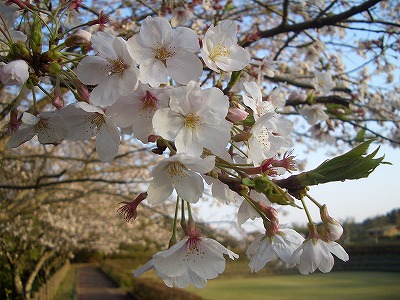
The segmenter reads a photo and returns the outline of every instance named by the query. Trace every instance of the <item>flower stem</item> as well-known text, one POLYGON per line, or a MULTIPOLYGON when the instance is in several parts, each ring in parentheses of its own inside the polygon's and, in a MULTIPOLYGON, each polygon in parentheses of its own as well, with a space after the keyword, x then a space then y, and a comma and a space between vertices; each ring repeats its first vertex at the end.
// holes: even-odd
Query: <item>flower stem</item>
POLYGON ((306 214, 309 222, 309 224, 313 224, 314 223, 307 207, 305 203, 304 198, 301 198, 301 201, 306 214))
POLYGON ((308 198, 320 209, 321 209, 323 205, 321 204, 312 197, 307 193, 305 194, 307 198, 308 198))

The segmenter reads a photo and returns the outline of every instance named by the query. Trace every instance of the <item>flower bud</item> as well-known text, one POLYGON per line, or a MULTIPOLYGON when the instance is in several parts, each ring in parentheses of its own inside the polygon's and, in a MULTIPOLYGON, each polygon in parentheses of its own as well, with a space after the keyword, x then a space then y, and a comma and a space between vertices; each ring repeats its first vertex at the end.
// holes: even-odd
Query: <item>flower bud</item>
POLYGON ((89 44, 91 41, 91 33, 87 32, 89 31, 81 30, 77 30, 77 31, 66 39, 65 44, 69 47, 74 45, 89 44))
POLYGON ((339 222, 332 218, 328 213, 327 207, 328 206, 324 205, 320 208, 320 213, 321 219, 323 222, 323 226, 325 230, 326 237, 331 241, 335 241, 339 239, 342 235, 343 233, 343 229, 339 222))
POLYGON ((31 27, 30 35, 29 39, 30 45, 31 48, 34 53, 40 54, 42 50, 43 37, 42 28, 42 23, 39 17, 35 16, 31 27))
POLYGON ((245 111, 241 109, 233 107, 231 108, 229 108, 228 113, 226 118, 230 121, 230 122, 235 123, 245 120, 249 114, 245 111))

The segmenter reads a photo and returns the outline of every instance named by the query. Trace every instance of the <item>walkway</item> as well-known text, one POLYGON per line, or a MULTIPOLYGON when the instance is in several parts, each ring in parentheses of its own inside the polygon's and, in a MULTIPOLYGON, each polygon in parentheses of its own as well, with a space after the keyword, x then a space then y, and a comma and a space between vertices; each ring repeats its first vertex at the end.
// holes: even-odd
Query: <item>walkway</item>
POLYGON ((131 300, 131 298, 123 291, 104 273, 98 267, 94 266, 86 266, 78 268, 78 276, 77 299, 80 300, 131 300))

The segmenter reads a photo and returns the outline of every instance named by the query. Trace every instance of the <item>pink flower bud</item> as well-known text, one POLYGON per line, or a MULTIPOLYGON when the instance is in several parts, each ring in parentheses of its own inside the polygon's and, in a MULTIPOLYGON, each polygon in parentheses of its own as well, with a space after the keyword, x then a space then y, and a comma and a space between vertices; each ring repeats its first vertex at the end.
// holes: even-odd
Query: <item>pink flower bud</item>
POLYGON ((320 213, 321 219, 323 222, 323 226, 325 230, 326 237, 331 241, 335 241, 339 239, 342 236, 343 232, 343 228, 338 221, 329 216, 328 211, 326 205, 323 205, 320 209, 320 213))
POLYGON ((230 122, 235 123, 245 120, 249 114, 245 111, 241 109, 233 107, 231 108, 229 108, 227 116, 227 118, 230 122))

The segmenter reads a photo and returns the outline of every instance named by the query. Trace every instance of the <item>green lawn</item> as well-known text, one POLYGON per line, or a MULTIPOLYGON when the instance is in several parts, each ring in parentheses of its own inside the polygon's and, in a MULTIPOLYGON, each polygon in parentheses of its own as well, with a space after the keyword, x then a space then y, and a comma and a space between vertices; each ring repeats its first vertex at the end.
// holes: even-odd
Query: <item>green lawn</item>
POLYGON ((391 299, 400 299, 400 273, 362 272, 332 272, 334 273, 323 274, 317 273, 306 276, 302 275, 275 275, 260 277, 248 278, 221 278, 209 281, 205 289, 188 288, 186 289, 208 300, 251 300, 274 299, 323 299, 348 300, 391 299))

